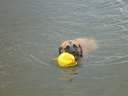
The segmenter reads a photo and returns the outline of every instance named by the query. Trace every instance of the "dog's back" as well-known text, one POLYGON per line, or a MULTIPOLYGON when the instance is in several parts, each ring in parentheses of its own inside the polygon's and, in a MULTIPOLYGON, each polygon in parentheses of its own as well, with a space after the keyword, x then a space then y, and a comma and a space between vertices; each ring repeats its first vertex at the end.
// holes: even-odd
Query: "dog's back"
POLYGON ((82 48, 83 52, 84 53, 88 54, 89 53, 96 49, 97 47, 96 40, 92 38, 79 38, 75 40, 78 41, 82 48))

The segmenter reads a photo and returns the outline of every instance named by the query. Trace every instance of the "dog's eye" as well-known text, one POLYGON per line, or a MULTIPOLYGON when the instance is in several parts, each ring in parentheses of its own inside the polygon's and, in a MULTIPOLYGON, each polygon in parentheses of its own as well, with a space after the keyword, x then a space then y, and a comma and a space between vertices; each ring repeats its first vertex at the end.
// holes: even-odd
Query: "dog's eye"
POLYGON ((66 49, 69 49, 70 47, 71 46, 66 46, 65 50, 66 49))
POLYGON ((77 47, 74 43, 73 46, 74 48, 78 48, 77 47))

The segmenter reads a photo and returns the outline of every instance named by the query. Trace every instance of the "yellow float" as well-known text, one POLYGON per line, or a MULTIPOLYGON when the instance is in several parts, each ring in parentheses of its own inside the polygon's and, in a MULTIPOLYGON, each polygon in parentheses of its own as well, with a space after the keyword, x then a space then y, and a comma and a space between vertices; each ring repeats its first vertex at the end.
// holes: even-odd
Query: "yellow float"
POLYGON ((73 67, 77 65, 77 63, 74 56, 71 54, 67 52, 63 52, 65 53, 61 53, 57 58, 57 62, 60 67, 66 67, 64 68, 69 67, 73 67))

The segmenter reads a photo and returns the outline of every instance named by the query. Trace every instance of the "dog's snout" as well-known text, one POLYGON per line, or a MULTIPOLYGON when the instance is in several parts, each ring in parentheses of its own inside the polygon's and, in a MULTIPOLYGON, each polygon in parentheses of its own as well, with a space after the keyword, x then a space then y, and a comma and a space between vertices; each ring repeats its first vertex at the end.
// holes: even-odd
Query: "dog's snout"
POLYGON ((70 53, 75 53, 76 50, 75 49, 73 46, 68 46, 65 48, 65 52, 66 51, 70 53))
POLYGON ((73 53, 76 51, 74 47, 70 47, 70 51, 73 53))

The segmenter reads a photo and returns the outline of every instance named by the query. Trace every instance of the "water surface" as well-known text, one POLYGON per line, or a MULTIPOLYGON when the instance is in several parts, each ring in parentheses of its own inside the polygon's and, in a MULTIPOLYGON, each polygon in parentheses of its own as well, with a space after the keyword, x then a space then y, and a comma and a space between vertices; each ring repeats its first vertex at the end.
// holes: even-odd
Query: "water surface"
POLYGON ((128 0, 10 0, 1 0, 0 3, 0 68, 0 95, 3 96, 86 96, 122 96, 120 95, 127 96, 128 94, 127 90, 128 88, 128 75, 127 77, 128 69, 127 71, 128 65, 128 0), (69 39, 77 38, 79 37, 92 37, 96 38, 98 46, 97 50, 88 55, 83 58, 81 62, 82 66, 76 68, 70 69, 64 69, 58 68, 53 60, 52 60, 57 54, 59 44, 64 40, 69 39))

